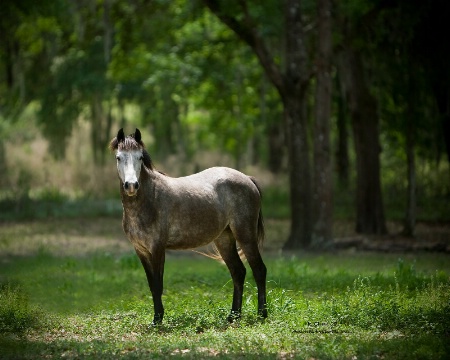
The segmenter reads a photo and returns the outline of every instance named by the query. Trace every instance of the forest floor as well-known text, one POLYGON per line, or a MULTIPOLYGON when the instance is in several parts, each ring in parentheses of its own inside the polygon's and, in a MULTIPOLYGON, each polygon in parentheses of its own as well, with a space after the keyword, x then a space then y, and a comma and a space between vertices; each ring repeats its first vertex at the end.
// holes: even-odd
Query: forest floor
POLYGON ((450 223, 419 222, 416 226, 414 237, 405 236, 402 232, 402 224, 398 222, 390 222, 388 225, 388 234, 382 235, 358 235, 360 234, 336 236, 335 241, 335 247, 338 249, 351 249, 367 251, 388 252, 404 252, 425 251, 450 253, 450 223))

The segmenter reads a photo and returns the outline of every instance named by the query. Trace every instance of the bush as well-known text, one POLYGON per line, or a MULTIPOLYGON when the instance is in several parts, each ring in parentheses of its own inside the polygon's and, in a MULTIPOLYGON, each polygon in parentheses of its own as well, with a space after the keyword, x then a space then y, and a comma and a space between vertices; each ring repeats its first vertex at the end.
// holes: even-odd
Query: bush
POLYGON ((19 286, 7 283, 0 286, 0 333, 11 333, 22 334, 28 329, 37 327, 40 322, 39 320, 40 316, 39 312, 35 309, 31 308, 28 303, 28 299, 26 295, 19 286))

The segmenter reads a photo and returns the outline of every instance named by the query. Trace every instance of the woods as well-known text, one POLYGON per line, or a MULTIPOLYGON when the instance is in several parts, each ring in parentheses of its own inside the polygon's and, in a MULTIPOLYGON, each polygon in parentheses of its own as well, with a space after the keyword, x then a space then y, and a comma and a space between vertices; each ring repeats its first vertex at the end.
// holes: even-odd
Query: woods
POLYGON ((333 244, 333 223, 343 195, 353 208, 351 216, 357 234, 386 235, 389 209, 385 204, 393 199, 402 202, 403 234, 413 237, 417 220, 449 221, 447 207, 431 215, 419 210, 424 203, 448 204, 450 195, 450 57, 450 44, 440 34, 445 33, 450 4, 442 0, 429 0, 418 3, 405 0, 382 0, 339 3, 328 0, 286 0, 282 1, 222 0, 133 1, 105 0, 5 1, 0 8, 0 139, 1 201, 8 201, 17 196, 8 190, 17 185, 19 176, 5 149, 12 138, 32 139, 36 128, 49 143, 48 150, 57 161, 64 162, 71 137, 82 122, 90 131, 90 155, 96 164, 107 164, 107 143, 119 127, 144 127, 151 136, 148 146, 153 157, 160 163, 175 155, 183 166, 202 151, 228 154, 238 170, 253 165, 287 178, 290 232, 283 249, 327 248, 333 244))

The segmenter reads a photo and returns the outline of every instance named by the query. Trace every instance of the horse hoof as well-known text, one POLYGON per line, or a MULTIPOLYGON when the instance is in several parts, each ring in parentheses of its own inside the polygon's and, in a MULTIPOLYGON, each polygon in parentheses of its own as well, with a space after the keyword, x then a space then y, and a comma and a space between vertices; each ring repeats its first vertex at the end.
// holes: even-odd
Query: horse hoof
POLYGON ((241 314, 240 312, 232 311, 228 317, 227 316, 227 320, 229 323, 233 323, 237 321, 241 318, 241 314))
POLYGON ((258 311, 258 315, 259 317, 264 319, 267 318, 268 314, 267 309, 263 309, 258 311))
POLYGON ((151 324, 152 327, 156 327, 161 325, 162 323, 163 317, 160 315, 155 315, 153 320, 151 324))

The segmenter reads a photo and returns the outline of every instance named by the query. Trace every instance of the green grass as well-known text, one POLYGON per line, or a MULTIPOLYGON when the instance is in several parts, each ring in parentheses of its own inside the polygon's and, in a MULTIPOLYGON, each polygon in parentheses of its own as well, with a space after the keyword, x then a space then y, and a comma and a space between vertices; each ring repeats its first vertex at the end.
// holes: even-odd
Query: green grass
POLYGON ((268 267, 268 296, 269 318, 263 322, 256 317, 256 290, 250 275, 246 283, 243 316, 239 323, 230 325, 225 321, 231 302, 232 285, 227 270, 224 266, 204 257, 169 255, 166 262, 164 303, 166 308, 166 316, 161 327, 151 327, 152 313, 151 299, 139 261, 133 253, 113 255, 96 254, 59 257, 42 251, 28 256, 1 257, 0 271, 0 352, 3 358, 199 358, 292 358, 339 359, 365 358, 406 359, 418 358, 443 359, 450 355, 448 342, 450 318, 450 267, 448 256, 435 254, 408 255, 401 259, 396 255, 358 254, 325 254, 286 258, 265 256, 268 267))

